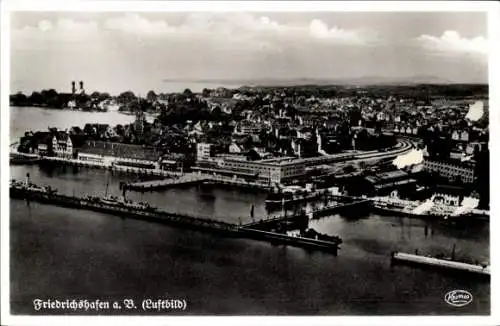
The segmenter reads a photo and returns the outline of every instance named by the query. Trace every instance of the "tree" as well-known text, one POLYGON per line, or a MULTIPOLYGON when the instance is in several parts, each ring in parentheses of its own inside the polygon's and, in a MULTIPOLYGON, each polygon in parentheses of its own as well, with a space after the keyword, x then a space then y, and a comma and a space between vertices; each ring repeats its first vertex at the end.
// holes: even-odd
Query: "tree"
POLYGON ((209 89, 205 88, 202 90, 202 96, 205 97, 209 97, 211 92, 209 89))
POLYGON ((124 125, 119 124, 117 126, 116 124, 115 130, 118 135, 123 136, 125 131, 124 127, 122 126, 124 125))
POLYGON ((260 160, 261 158, 259 154, 253 149, 250 149, 247 154, 247 158, 251 161, 260 160))
POLYGON ((217 106, 213 109, 212 110, 209 115, 209 120, 214 121, 219 121, 223 120, 223 114, 221 108, 217 106))
POLYGON ((135 94, 131 91, 127 91, 122 93, 118 96, 118 102, 121 103, 126 104, 136 100, 136 98, 135 94))
POLYGON ((248 149, 254 146, 254 144, 252 138, 253 137, 247 136, 244 141, 243 144, 243 146, 247 149, 248 149))
POLYGON ((148 101, 155 102, 157 99, 157 94, 152 90, 150 90, 147 94, 146 98, 147 98, 148 101))
POLYGON ((79 103, 79 105, 86 105, 90 100, 90 96, 84 93, 77 95, 77 103, 79 103))
POLYGON ((33 91, 29 99, 32 104, 42 104, 44 99, 41 93, 35 91, 34 93, 33 91))
POLYGON ((20 106, 27 105, 28 103, 28 97, 21 92, 16 93, 18 94, 10 95, 10 101, 13 106, 20 106))
POLYGON ((85 125, 83 130, 85 134, 89 135, 93 135, 95 134, 95 130, 92 124, 88 123, 86 124, 85 125))
POLYGON ((192 96, 193 93, 192 92, 189 88, 186 88, 183 93, 185 96, 192 96))
POLYGON ((103 101, 111 98, 110 94, 106 92, 102 93, 100 93, 98 97, 99 101, 103 101))
POLYGON ((361 110, 358 108, 353 108, 349 113, 349 121, 351 126, 358 126, 358 123, 362 118, 361 110))
POLYGON ((44 98, 45 100, 50 99, 56 97, 57 97, 58 93, 54 89, 51 89, 47 90, 42 90, 41 94, 44 98))

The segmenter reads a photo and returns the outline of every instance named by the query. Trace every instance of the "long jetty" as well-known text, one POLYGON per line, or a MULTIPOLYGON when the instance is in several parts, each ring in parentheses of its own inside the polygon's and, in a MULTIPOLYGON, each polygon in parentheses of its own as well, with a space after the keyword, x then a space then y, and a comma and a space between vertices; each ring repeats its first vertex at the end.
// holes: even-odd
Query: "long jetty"
POLYGON ((119 216, 123 218, 130 218, 166 224, 174 226, 210 232, 230 237, 244 238, 265 241, 275 244, 288 245, 303 248, 309 250, 319 250, 328 252, 337 255, 340 242, 334 242, 312 239, 284 234, 253 229, 248 226, 241 226, 211 219, 183 214, 161 211, 155 208, 143 208, 128 206, 121 206, 100 201, 98 197, 76 197, 53 193, 10 187, 10 198, 29 200, 57 206, 94 211, 119 216))
POLYGON ((326 214, 330 214, 360 206, 371 205, 372 200, 367 198, 363 198, 361 199, 356 199, 351 202, 338 202, 334 204, 328 205, 322 207, 314 208, 311 211, 307 212, 309 216, 316 217, 322 216, 326 214))
POLYGON ((279 228, 283 226, 286 227, 292 227, 301 226, 304 222, 304 217, 308 219, 322 216, 326 214, 330 214, 357 206, 371 204, 371 199, 360 198, 356 199, 352 197, 343 196, 345 197, 337 197, 335 198, 349 199, 353 201, 347 202, 337 202, 334 204, 316 208, 311 210, 302 210, 298 212, 294 212, 289 215, 285 214, 283 215, 251 222, 243 225, 244 227, 261 230, 271 230, 279 228))
POLYGON ((472 264, 456 261, 436 258, 399 252, 394 252, 390 255, 393 262, 400 262, 419 265, 430 267, 438 268, 446 270, 450 270, 468 273, 485 276, 490 276, 490 266, 486 265, 472 264))

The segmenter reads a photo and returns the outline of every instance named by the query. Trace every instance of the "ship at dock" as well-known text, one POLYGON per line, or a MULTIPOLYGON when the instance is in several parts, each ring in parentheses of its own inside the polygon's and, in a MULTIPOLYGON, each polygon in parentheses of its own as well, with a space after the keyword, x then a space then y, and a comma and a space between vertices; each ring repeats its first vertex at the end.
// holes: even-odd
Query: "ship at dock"
POLYGON ((11 152, 9 158, 9 164, 12 165, 26 165, 35 164, 39 162, 40 161, 40 157, 38 155, 34 154, 23 153, 15 152, 11 152))
POLYGON ((59 195, 58 190, 49 186, 39 186, 30 182, 29 173, 24 181, 10 180, 10 196, 14 198, 30 199, 32 197, 53 197, 55 196, 60 197, 60 200, 67 201, 68 203, 72 202, 78 206, 84 206, 87 204, 96 205, 100 205, 108 207, 112 207, 150 211, 154 211, 157 209, 144 202, 136 202, 126 199, 125 196, 107 196, 102 197, 96 196, 86 196, 78 199, 77 197, 68 197, 59 195))
POLYGON ((430 218, 445 220, 472 220, 489 220, 489 211, 477 209, 479 199, 472 197, 464 197, 460 201, 460 197, 437 193, 432 195, 429 199, 423 201, 402 199, 398 195, 397 191, 393 191, 389 196, 375 197, 372 198, 373 203, 372 207, 376 211, 383 214, 399 215, 411 217, 430 218))
POLYGON ((29 181, 29 174, 28 174, 25 181, 19 181, 14 179, 10 181, 10 187, 9 185, 10 193, 11 197, 20 197, 28 193, 48 195, 57 194, 57 189, 53 188, 49 186, 40 186, 33 184, 29 181))

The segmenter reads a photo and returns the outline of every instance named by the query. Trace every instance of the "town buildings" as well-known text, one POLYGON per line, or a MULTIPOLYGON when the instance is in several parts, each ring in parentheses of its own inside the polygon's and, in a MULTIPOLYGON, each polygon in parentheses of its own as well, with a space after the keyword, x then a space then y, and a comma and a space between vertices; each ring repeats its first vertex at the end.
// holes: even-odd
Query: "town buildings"
POLYGON ((407 173, 401 170, 395 170, 386 172, 378 173, 364 177, 364 183, 361 188, 363 194, 372 195, 387 195, 392 191, 397 189, 399 191, 404 193, 407 192, 412 192, 416 189, 417 180, 413 178, 407 173))
POLYGON ((52 138, 52 150, 53 154, 57 157, 66 158, 73 158, 73 143, 69 134, 70 133, 62 132, 64 133, 59 133, 59 135, 54 135, 52 138))
POLYGON ((203 160, 209 159, 211 155, 212 145, 213 144, 205 143, 198 143, 196 149, 197 147, 197 156, 196 156, 198 161, 203 160))
POLYGON ((226 156, 224 157, 215 157, 200 164, 192 170, 213 174, 212 173, 231 176, 255 181, 257 180, 270 185, 280 184, 284 184, 288 183, 294 179, 301 178, 306 175, 306 165, 302 162, 289 157, 285 158, 278 158, 253 161, 248 160, 244 157, 240 156, 234 156, 230 157, 226 156))
POLYGON ((78 149, 77 158, 82 161, 89 161, 102 163, 106 165, 118 165, 134 167, 160 169, 160 163, 161 153, 152 148, 144 146, 118 143, 101 141, 96 141, 88 140, 83 147, 78 149))

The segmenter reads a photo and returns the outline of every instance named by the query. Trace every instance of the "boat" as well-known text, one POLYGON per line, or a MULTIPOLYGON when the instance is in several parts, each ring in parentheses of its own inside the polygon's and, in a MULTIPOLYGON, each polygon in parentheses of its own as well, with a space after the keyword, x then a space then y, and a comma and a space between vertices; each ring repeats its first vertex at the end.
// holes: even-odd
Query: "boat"
POLYGON ((124 204, 124 202, 119 200, 118 199, 117 197, 109 196, 108 197, 100 198, 99 201, 100 203, 110 205, 120 205, 124 204))
POLYGON ((150 208, 149 204, 141 202, 135 202, 128 200, 124 198, 119 198, 115 196, 107 196, 109 197, 99 198, 99 203, 100 203, 113 206, 117 206, 133 208, 138 209, 145 209, 150 208))
POLYGON ((126 189, 123 189, 123 196, 119 197, 110 195, 108 195, 109 183, 109 178, 106 182, 106 188, 104 197, 90 197, 95 202, 109 206, 123 207, 141 210, 155 210, 149 203, 139 202, 135 202, 126 199, 125 195, 126 193, 126 189))
MULTIPOLYGON (((57 189, 47 186, 41 186, 34 184, 29 181, 29 176, 28 174, 26 181, 18 181, 14 179, 11 180, 9 189, 11 194, 14 198, 31 198, 35 197, 38 198, 42 197, 48 199, 55 197, 53 196, 59 197, 57 189)), ((144 202, 134 202, 123 197, 109 196, 102 197, 96 196, 86 196, 77 200, 79 204, 84 205, 92 204, 93 205, 118 207, 123 208, 129 208, 137 210, 153 211, 157 209, 153 207, 148 203, 144 202)))
POLYGON ((38 155, 34 154, 23 153, 17 152, 11 152, 10 154, 10 158, 9 163, 12 165, 19 165, 24 164, 22 165, 30 164, 34 164, 38 162, 39 162, 40 158, 38 155))
POLYGON ((318 232, 312 228, 308 228, 308 229, 299 231, 299 236, 305 238, 319 240, 331 242, 334 242, 339 244, 343 243, 341 237, 337 236, 332 236, 327 234, 323 234, 318 232))
POLYGON ((18 181, 14 179, 10 180, 10 184, 9 189, 11 193, 20 193, 18 194, 26 193, 30 193, 45 194, 49 195, 58 193, 57 189, 53 188, 49 186, 39 186, 30 182, 29 174, 28 173, 25 181, 18 181))
POLYGON ((10 165, 30 165, 38 163, 41 160, 38 158, 32 158, 20 156, 14 156, 16 157, 11 156, 9 162, 10 165))
POLYGON ((418 250, 413 254, 401 252, 391 252, 391 258, 392 262, 400 262, 420 265, 422 266, 439 268, 454 271, 470 273, 489 277, 491 272, 489 264, 472 263, 456 260, 454 256, 455 248, 454 244, 452 255, 451 257, 423 255, 418 254, 418 250))

